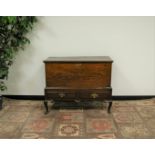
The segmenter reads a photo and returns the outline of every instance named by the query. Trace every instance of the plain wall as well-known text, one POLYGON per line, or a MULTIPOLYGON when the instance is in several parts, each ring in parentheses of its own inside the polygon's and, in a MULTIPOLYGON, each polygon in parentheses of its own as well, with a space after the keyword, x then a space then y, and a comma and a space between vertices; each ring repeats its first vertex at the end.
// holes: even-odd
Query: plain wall
POLYGON ((6 82, 8 89, 4 94, 17 95, 44 95, 45 79, 45 75, 43 60, 50 56, 110 56, 114 61, 112 71, 112 79, 113 95, 155 95, 155 17, 102 17, 38 17, 38 22, 35 26, 32 32, 28 35, 31 41, 30 45, 26 46, 25 51, 20 51, 16 57, 14 64, 10 69, 8 82, 6 82))

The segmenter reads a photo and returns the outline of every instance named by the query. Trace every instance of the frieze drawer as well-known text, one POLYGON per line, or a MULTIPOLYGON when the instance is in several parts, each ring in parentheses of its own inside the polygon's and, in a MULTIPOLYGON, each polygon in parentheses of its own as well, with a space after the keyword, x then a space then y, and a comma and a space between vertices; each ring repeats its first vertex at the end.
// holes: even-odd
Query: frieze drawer
POLYGON ((102 89, 104 90, 94 90, 80 91, 79 94, 78 92, 79 98, 84 99, 90 99, 99 100, 103 99, 104 101, 105 97, 107 99, 111 99, 111 95, 112 91, 111 89, 106 89, 108 90, 102 89))
POLYGON ((50 98, 54 100, 54 99, 57 100, 72 99, 74 99, 76 97, 76 93, 72 92, 73 93, 64 91, 59 90, 61 91, 46 90, 45 89, 46 93, 45 91, 46 95, 46 96, 49 100, 50 98))

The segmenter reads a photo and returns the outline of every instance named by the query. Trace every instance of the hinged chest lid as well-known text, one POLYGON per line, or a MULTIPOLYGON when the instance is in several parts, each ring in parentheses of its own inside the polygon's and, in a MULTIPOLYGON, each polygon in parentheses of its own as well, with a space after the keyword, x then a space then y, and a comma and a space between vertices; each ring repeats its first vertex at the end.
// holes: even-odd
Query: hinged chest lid
POLYGON ((44 61, 45 63, 52 62, 111 62, 112 64, 113 60, 108 56, 77 56, 73 57, 49 57, 45 60, 44 61))

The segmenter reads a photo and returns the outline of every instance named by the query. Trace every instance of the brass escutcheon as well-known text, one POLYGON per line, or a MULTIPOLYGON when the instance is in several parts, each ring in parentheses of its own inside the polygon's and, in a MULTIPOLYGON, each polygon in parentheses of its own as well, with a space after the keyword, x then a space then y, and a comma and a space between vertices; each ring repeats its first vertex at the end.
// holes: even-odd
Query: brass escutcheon
POLYGON ((93 94, 92 92, 91 97, 95 99, 96 98, 98 97, 98 94, 94 93, 93 94))
POLYGON ((64 93, 59 93, 59 95, 62 99, 65 95, 64 93))
POLYGON ((75 64, 76 67, 81 67, 83 65, 80 63, 75 64))

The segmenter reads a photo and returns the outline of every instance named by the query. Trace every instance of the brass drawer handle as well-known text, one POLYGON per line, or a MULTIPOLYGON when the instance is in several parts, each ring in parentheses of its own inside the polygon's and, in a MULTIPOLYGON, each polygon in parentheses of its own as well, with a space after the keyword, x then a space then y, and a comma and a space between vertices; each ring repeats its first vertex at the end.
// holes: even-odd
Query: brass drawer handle
POLYGON ((93 93, 92 92, 91 97, 95 99, 96 98, 100 95, 97 95, 99 94, 93 93))
POLYGON ((80 99, 75 99, 74 101, 77 103, 81 102, 80 101, 80 99))
POLYGON ((59 93, 59 95, 62 99, 65 95, 64 93, 59 93))

